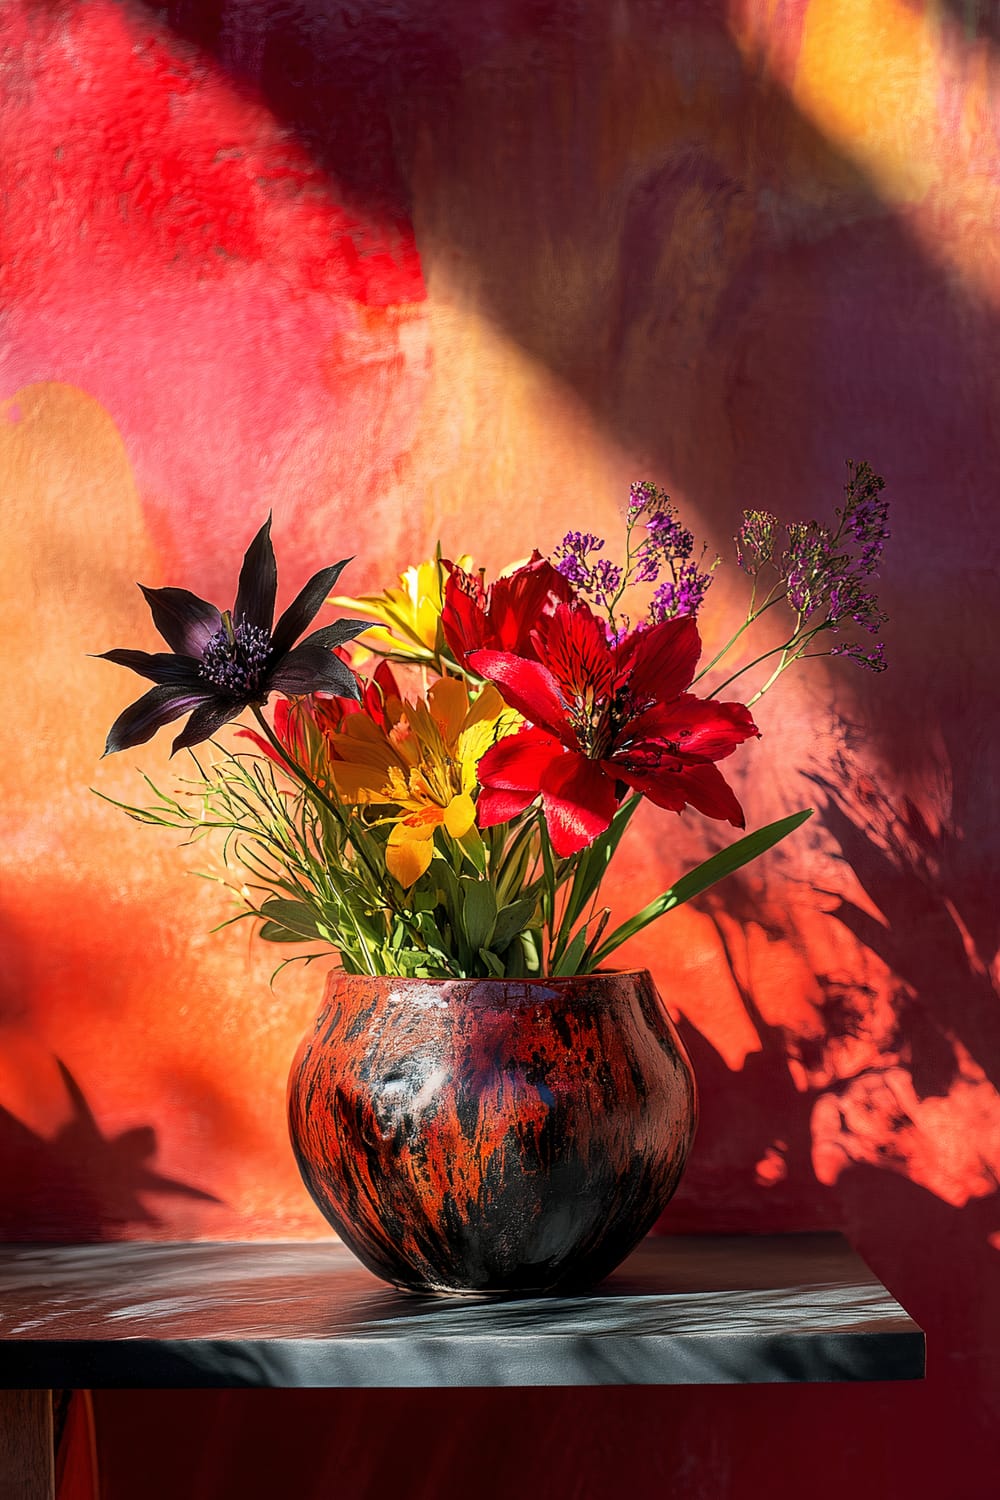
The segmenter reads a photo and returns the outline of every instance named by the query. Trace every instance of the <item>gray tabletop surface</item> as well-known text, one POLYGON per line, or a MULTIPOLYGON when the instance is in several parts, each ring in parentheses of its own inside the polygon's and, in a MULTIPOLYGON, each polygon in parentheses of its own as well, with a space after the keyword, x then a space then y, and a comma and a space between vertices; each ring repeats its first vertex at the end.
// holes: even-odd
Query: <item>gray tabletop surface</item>
POLYGON ((672 1236, 647 1239, 614 1275, 586 1296, 545 1298, 416 1297, 395 1291, 370 1274, 337 1242, 151 1243, 0 1247, 0 1387, 423 1387, 855 1381, 915 1379, 924 1372, 924 1334, 838 1234, 672 1236))

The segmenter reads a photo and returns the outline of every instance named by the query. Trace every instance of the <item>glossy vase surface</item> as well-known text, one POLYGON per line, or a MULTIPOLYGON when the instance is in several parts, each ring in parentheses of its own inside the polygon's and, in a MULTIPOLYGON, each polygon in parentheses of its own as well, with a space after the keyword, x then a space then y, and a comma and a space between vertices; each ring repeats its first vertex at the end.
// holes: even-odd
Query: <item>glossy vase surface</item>
POLYGON ((318 1207, 368 1269, 398 1287, 419 1292, 560 1292, 586 1289, 611 1272, 653 1224, 677 1186, 695 1130, 697 1098, 690 1063, 648 972, 637 972, 545 980, 416 980, 331 974, 317 1018, 300 1045, 288 1082, 290 1136, 302 1176, 318 1207))

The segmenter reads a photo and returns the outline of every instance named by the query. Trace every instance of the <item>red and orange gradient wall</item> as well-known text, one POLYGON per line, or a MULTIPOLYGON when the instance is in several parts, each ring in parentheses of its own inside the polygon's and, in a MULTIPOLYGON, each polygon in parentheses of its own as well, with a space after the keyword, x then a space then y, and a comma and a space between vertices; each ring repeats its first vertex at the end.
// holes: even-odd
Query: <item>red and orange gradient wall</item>
MULTIPOLYGON (((441 541, 493 569, 577 527, 615 536, 631 478, 663 483, 710 546, 727 555, 742 507, 763 504, 789 519, 830 514, 848 457, 865 457, 889 479, 894 530, 882 583, 891 671, 869 679, 848 664, 815 662, 759 705, 763 739, 744 753, 741 793, 752 826, 807 804, 818 813, 792 843, 633 945, 682 1023, 702 1082, 703 1124, 691 1170, 662 1228, 772 1230, 840 1225, 930 1334, 930 1378, 920 1389, 542 1394, 253 1398, 103 1398, 98 1411, 108 1496, 136 1493, 140 1443, 170 1439, 143 1494, 255 1494, 266 1452, 298 1431, 294 1494, 311 1497, 335 1471, 345 1494, 483 1489, 482 1453, 507 1488, 528 1471, 558 1496, 672 1488, 698 1500, 772 1494, 980 1497, 1000 1418, 1000 1009, 997 979, 997 411, 1000 406, 1000 24, 986 0, 548 0, 341 0, 9 0, 0 12, 0 483, 4 520, 3 970, 0 997, 0 1233, 8 1239, 309 1237, 327 1232, 301 1188, 284 1135, 283 1077, 318 995, 314 969, 268 982, 274 954, 238 928, 209 934, 229 913, 224 893, 190 874, 205 858, 127 820, 87 791, 134 800, 140 767, 162 780, 180 774, 160 743, 97 765, 107 728, 134 682, 86 653, 156 640, 135 580, 228 598, 245 542, 272 509, 282 603, 315 568, 351 552, 350 591, 380 588, 441 541), (385 1429, 413 1434, 433 1422, 438 1444, 404 1474, 385 1429)), ((707 848, 708 829, 654 812, 626 854, 618 890, 652 894, 707 848)), ((707 632, 720 638, 740 610, 739 574, 716 582, 707 632)))

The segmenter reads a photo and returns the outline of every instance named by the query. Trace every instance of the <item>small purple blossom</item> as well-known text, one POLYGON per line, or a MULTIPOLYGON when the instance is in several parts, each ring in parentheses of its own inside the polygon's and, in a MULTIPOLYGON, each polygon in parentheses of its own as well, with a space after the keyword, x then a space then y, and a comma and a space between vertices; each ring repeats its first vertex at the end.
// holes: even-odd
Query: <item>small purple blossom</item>
POLYGON ((785 574, 788 600, 798 615, 805 617, 814 612, 827 598, 836 577, 831 570, 832 557, 831 553, 832 535, 829 528, 816 522, 788 524, 789 545, 782 559, 782 569, 785 574))
POLYGON ((885 659, 883 642, 877 643, 871 650, 866 650, 863 642, 845 642, 835 645, 830 652, 830 656, 844 656, 853 660, 859 665, 876 673, 886 670, 888 664, 885 659))
POLYGON ((695 543, 694 534, 682 525, 667 493, 648 481, 641 481, 631 485, 628 522, 630 531, 639 522, 645 527, 646 535, 634 552, 630 583, 656 583, 664 566, 668 567, 676 583, 676 565, 691 557, 695 543))
POLYGON ((648 510, 655 508, 668 499, 665 493, 651 482, 646 480, 633 482, 630 488, 628 507, 631 520, 648 510))
POLYGON ((827 603, 827 621, 834 628, 847 619, 874 635, 886 622, 888 617, 880 610, 876 596, 865 589, 858 577, 846 572, 832 584, 827 603))
POLYGON ((882 498, 881 492, 884 488, 884 479, 873 472, 869 464, 863 462, 856 466, 849 463, 849 478, 845 490, 845 504, 842 515, 844 524, 853 538, 862 548, 858 563, 862 573, 871 574, 877 571, 884 545, 890 536, 887 524, 888 514, 888 501, 882 498))
POLYGON ((651 623, 655 624, 684 615, 696 617, 712 580, 711 570, 703 572, 695 562, 686 561, 678 568, 675 580, 667 580, 656 589, 651 600, 649 612, 651 623))
MULTIPOLYGON (((814 521, 789 524, 787 549, 776 566, 783 577, 787 601, 798 616, 798 629, 808 629, 810 637, 827 630, 835 632, 852 625, 870 634, 877 634, 888 619, 867 582, 877 569, 888 533, 888 503, 881 496, 885 481, 865 463, 851 464, 837 531, 814 521)), ((882 643, 871 649, 859 642, 844 642, 833 648, 830 654, 848 657, 878 673, 886 668, 882 643)))
POLYGON ((681 525, 675 511, 672 508, 652 513, 646 523, 647 535, 645 546, 662 555, 668 555, 681 560, 690 557, 694 547, 694 538, 693 533, 681 525))
POLYGON ((743 523, 735 538, 737 562, 740 569, 754 576, 764 566, 772 561, 775 541, 775 534, 778 523, 776 516, 764 510, 746 510, 743 514, 743 523))
POLYGON ((621 587, 623 576, 623 569, 606 558, 596 558, 591 570, 588 591, 599 608, 610 610, 621 587))
POLYGON ((567 533, 554 552, 557 571, 574 586, 586 592, 590 590, 593 566, 588 560, 591 555, 601 552, 605 544, 604 539, 588 532, 572 531, 567 533))

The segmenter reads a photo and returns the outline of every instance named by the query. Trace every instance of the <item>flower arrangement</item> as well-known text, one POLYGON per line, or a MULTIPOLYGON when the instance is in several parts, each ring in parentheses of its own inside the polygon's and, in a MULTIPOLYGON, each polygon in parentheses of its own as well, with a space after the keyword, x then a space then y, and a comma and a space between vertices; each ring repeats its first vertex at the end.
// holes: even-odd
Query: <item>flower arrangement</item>
POLYGON ((720 560, 707 560, 666 494, 648 481, 632 485, 625 518, 624 554, 616 561, 592 533, 570 532, 548 559, 538 554, 488 583, 467 557, 424 561, 382 595, 328 600, 353 613, 297 641, 332 592, 345 562, 318 572, 274 625, 276 569, 268 521, 246 552, 233 610, 224 612, 182 589, 143 590, 170 653, 112 650, 103 655, 155 684, 120 716, 109 733, 106 754, 145 742, 162 726, 190 714, 173 747, 189 751, 192 769, 171 795, 146 778, 153 802, 123 809, 143 823, 179 829, 193 839, 220 832, 228 884, 264 941, 310 946, 305 960, 334 952, 347 973, 435 977, 554 976, 593 972, 644 927, 775 845, 810 816, 808 808, 743 836, 694 869, 642 909, 614 925, 600 888, 630 821, 644 800, 668 812, 688 809, 743 830, 744 812, 719 766, 759 733, 750 709, 795 662, 821 655, 844 655, 877 672, 885 666, 882 645, 866 646, 856 632, 877 633, 885 619, 870 588, 888 535, 883 480, 865 463, 851 466, 836 524, 793 523, 784 530, 768 511, 746 511, 736 541, 737 563, 751 581, 746 617, 714 658, 702 666, 698 619, 720 560), (760 618, 774 609, 788 621, 781 642, 728 666, 760 618), (212 738, 245 709, 253 719, 226 749, 212 738), (745 702, 721 695, 754 671, 767 674, 745 702), (270 722, 262 710, 272 694, 278 695, 270 722))

